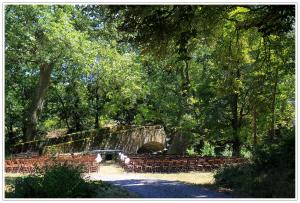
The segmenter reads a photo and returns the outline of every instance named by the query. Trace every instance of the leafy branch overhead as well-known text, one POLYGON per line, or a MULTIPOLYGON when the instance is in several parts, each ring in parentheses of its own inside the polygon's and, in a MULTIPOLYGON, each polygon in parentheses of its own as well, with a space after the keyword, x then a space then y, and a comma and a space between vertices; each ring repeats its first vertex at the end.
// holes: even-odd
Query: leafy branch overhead
POLYGON ((236 156, 260 143, 269 142, 279 142, 284 135, 293 132, 295 111, 295 5, 117 5, 5 5, 5 110, 6 142, 11 143, 27 141, 43 136, 52 131, 71 132, 114 125, 143 125, 156 124, 163 125, 172 144, 182 138, 188 146, 172 149, 177 153, 186 153, 186 148, 195 153, 200 153, 210 145, 209 149, 230 149, 236 156))

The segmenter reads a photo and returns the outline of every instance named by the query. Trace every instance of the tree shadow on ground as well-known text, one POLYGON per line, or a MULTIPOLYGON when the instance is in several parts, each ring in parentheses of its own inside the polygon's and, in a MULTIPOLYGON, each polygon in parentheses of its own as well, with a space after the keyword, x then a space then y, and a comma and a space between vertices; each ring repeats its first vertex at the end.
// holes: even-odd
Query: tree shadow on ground
POLYGON ((158 180, 140 179, 139 180, 135 179, 130 179, 126 180, 120 180, 106 181, 118 186, 120 186, 128 190, 137 194, 142 198, 230 198, 231 195, 212 190, 206 187, 200 187, 197 185, 187 184, 177 181, 158 180))

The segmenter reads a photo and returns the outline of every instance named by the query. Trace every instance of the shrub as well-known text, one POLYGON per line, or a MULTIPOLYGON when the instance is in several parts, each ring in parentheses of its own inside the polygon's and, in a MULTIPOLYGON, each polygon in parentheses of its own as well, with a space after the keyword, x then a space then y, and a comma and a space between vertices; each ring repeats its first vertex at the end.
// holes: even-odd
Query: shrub
POLYGON ((204 145, 202 150, 201 151, 202 156, 215 156, 215 152, 214 149, 215 147, 208 142, 204 142, 204 145))
POLYGON ((198 154, 196 153, 194 148, 192 147, 191 147, 187 149, 186 152, 187 154, 191 156, 196 155, 198 154))
POLYGON ((222 156, 232 156, 232 152, 231 147, 229 144, 226 144, 224 149, 221 153, 222 156))
POLYGON ((24 177, 16 178, 15 187, 14 197, 19 198, 28 198, 43 197, 44 191, 43 192, 42 181, 42 177, 36 176, 28 176, 24 177))
POLYGON ((257 147, 253 152, 252 162, 241 166, 230 167, 221 169, 215 174, 215 181, 217 185, 224 187, 231 188, 237 192, 240 193, 248 194, 253 197, 270 198, 291 198, 295 197, 295 141, 294 136, 289 136, 281 140, 280 144, 264 144, 257 147))
POLYGON ((92 197, 95 195, 95 191, 93 185, 85 181, 81 176, 82 168, 77 166, 73 166, 65 164, 57 164, 50 167, 46 167, 45 170, 39 172, 39 173, 25 177, 19 178, 16 180, 15 191, 15 197, 19 197, 26 198, 30 197, 33 198, 81 198, 92 197))
POLYGON ((249 159, 252 157, 252 153, 251 150, 250 150, 244 146, 241 147, 241 152, 240 152, 242 157, 249 159))
POLYGON ((139 154, 147 153, 151 153, 161 151, 163 151, 164 147, 165 146, 161 143, 157 142, 150 142, 145 144, 136 152, 139 154))

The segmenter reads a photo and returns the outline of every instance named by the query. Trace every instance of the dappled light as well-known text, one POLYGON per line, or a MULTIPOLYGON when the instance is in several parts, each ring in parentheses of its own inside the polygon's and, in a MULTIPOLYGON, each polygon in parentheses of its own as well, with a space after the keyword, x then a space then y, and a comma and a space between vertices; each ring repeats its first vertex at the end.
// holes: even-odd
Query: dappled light
POLYGON ((296 4, 247 3, 218 5, 207 3, 203 4, 115 5, 102 5, 100 1, 96 4, 4 4, 4 35, 5 95, 2 99, 5 106, 4 124, 5 166, 5 198, 237 198, 295 198, 295 168, 296 96, 295 92, 296 70, 295 56, 296 50, 296 4))

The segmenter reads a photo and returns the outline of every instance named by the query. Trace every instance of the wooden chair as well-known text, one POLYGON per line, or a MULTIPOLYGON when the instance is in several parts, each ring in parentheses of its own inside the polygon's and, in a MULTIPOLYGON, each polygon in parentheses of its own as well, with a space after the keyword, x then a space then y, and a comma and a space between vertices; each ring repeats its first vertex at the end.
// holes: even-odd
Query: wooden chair
POLYGON ((134 161, 133 163, 134 167, 133 171, 134 169, 134 172, 143 172, 144 167, 143 163, 144 164, 143 162, 139 161, 134 161))
POLYGON ((162 162, 161 168, 161 172, 163 172, 170 173, 171 165, 170 167, 171 163, 169 160, 166 160, 162 162))
POLYGON ((144 166, 145 170, 145 172, 153 172, 153 162, 146 162, 144 166))
POLYGON ((206 164, 205 159, 198 159, 197 162, 197 166, 196 170, 199 171, 204 171, 205 169, 205 164, 206 166, 205 162, 206 164))
POLYGON ((14 168, 13 163, 11 160, 5 160, 5 172, 8 173, 12 172, 13 170, 13 166, 14 168))
POLYGON ((188 171, 196 171, 197 169, 197 160, 191 159, 193 160, 189 160, 188 163, 188 171))
POLYGON ((161 162, 155 162, 154 161, 152 170, 153 174, 155 172, 161 172, 161 164, 160 166, 161 162))
POLYGON ((94 162, 90 162, 89 167, 89 173, 95 173, 99 171, 99 167, 100 167, 98 163, 94 162))

